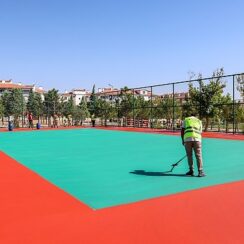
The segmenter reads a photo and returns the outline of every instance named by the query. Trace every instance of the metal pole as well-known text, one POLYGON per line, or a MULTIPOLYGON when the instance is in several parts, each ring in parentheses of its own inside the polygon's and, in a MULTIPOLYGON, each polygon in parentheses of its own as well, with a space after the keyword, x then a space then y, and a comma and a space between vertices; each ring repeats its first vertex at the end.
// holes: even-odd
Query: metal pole
POLYGON ((133 127, 135 127, 135 113, 134 108, 135 110, 134 105, 134 89, 132 90, 133 94, 133 127))
POLYGON ((233 116, 233 132, 231 133, 235 134, 235 77, 233 74, 233 106, 232 110, 233 116))
POLYGON ((119 113, 119 93, 117 93, 117 96, 115 100, 115 103, 117 111, 117 119, 118 123, 117 121, 117 126, 120 126, 119 113))
POLYGON ((24 126, 24 98, 22 98, 22 129, 24 126))
POLYGON ((150 108, 150 128, 153 128, 152 123, 152 118, 153 120, 152 115, 153 104, 152 101, 152 85, 151 87, 151 95, 150 108))
POLYGON ((202 119, 202 84, 200 81, 200 106, 199 117, 201 121, 202 119))
POLYGON ((173 114, 172 123, 173 131, 175 131, 175 125, 174 127, 175 123, 175 85, 174 87, 175 83, 171 84, 173 85, 173 114))

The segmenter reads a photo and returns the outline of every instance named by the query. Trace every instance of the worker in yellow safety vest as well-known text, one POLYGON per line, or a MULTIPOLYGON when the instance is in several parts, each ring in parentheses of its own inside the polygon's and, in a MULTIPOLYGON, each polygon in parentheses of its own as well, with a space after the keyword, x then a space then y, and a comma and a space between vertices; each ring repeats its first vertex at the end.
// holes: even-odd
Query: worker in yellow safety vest
POLYGON ((186 152, 188 160, 189 170, 185 175, 194 176, 193 153, 193 151, 194 151, 197 162, 198 172, 198 177, 201 177, 206 176, 203 170, 202 151, 201 135, 202 131, 202 122, 192 114, 191 115, 191 116, 186 118, 183 122, 181 132, 182 143, 185 147, 186 152))

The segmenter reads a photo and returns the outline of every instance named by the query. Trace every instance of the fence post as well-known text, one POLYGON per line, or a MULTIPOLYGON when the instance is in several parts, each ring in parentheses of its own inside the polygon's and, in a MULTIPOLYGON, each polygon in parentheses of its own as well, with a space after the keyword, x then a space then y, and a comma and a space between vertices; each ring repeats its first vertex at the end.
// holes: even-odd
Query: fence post
POLYGON ((202 82, 199 82, 199 84, 200 88, 199 86, 200 92, 200 106, 199 117, 201 121, 202 119, 202 82))
POLYGON ((24 126, 24 97, 22 100, 22 129, 24 126))
POLYGON ((172 123, 173 131, 175 131, 175 125, 174 127, 175 121, 175 86, 174 88, 175 83, 172 84, 173 88, 173 116, 172 123))
POLYGON ((116 99, 115 99, 117 111, 117 122, 118 120, 117 126, 119 126, 120 128, 121 124, 119 116, 119 93, 118 91, 117 95, 116 99))
POLYGON ((152 117, 152 105, 153 107, 152 100, 152 85, 150 88, 151 92, 151 96, 150 107, 150 128, 152 129, 153 128, 152 119, 153 115, 152 117))
POLYGON ((135 113, 134 108, 135 110, 134 105, 135 105, 134 102, 134 89, 132 89, 133 97, 133 127, 135 127, 135 113))
POLYGON ((233 132, 231 133, 235 134, 235 77, 233 74, 232 78, 233 76, 233 106, 232 110, 233 116, 233 132))

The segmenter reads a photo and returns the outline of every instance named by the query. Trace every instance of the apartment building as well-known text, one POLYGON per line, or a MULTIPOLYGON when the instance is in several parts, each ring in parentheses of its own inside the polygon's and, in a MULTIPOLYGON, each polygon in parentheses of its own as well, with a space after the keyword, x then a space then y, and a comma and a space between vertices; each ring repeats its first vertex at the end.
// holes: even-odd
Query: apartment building
POLYGON ((112 88, 98 88, 98 92, 96 94, 97 98, 99 98, 106 101, 111 103, 115 103, 117 99, 118 99, 120 94, 120 90, 116 89, 118 88, 114 88, 110 87, 112 88))
POLYGON ((34 85, 24 85, 21 83, 13 83, 11 79, 9 80, 0 80, 0 97, 4 92, 9 91, 13 89, 21 89, 23 93, 24 98, 27 103, 29 95, 29 94, 31 90, 36 93, 38 93, 40 94, 43 101, 44 101, 44 94, 45 92, 43 88, 41 87, 37 87, 34 85))
POLYGON ((65 102, 66 102, 71 99, 73 100, 75 105, 79 105, 82 100, 89 102, 91 93, 88 91, 84 89, 73 89, 69 92, 67 91, 64 93, 59 94, 60 98, 61 99, 65 102))
MULTIPOLYGON (((120 90, 116 88, 99 88, 97 94, 96 92, 97 97, 102 99, 108 102, 116 102, 116 99, 119 99, 119 97, 121 94, 121 90, 120 90)), ((125 94, 132 94, 135 98, 140 97, 144 97, 142 98, 146 101, 149 101, 151 97, 152 92, 145 89, 129 89, 125 91, 122 92, 125 94)))
POLYGON ((164 99, 169 99, 169 98, 173 99, 173 96, 175 100, 179 102, 180 105, 181 103, 181 106, 186 99, 187 98, 189 97, 189 93, 187 92, 182 92, 180 93, 169 93, 161 95, 160 94, 160 98, 163 100, 164 99))

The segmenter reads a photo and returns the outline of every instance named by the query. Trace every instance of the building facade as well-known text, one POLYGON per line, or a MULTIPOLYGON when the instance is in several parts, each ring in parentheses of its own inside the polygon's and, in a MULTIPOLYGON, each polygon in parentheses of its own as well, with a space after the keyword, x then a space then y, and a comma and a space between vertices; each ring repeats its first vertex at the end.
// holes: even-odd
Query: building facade
POLYGON ((28 100, 30 91, 33 91, 34 93, 38 93, 40 94, 43 101, 44 101, 44 94, 45 92, 42 87, 37 87, 34 85, 24 85, 21 83, 13 83, 12 80, 0 80, 0 96, 5 92, 9 91, 13 89, 21 89, 23 93, 24 100, 27 102, 28 100))
POLYGON ((72 99, 75 105, 79 105, 82 100, 86 102, 89 102, 91 93, 88 91, 84 89, 73 89, 73 90, 69 92, 67 91, 64 93, 59 94, 60 98, 63 102, 67 102, 71 99, 72 99))

